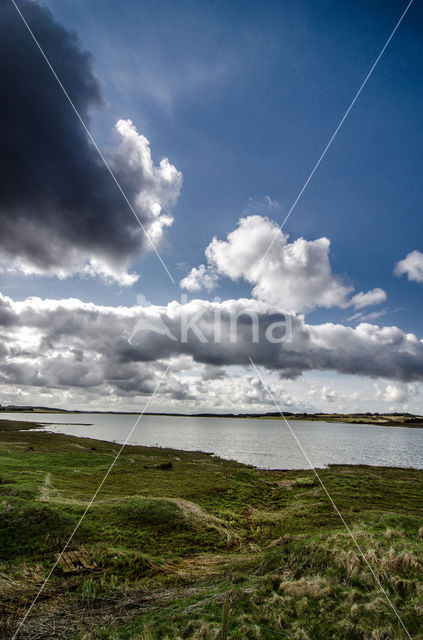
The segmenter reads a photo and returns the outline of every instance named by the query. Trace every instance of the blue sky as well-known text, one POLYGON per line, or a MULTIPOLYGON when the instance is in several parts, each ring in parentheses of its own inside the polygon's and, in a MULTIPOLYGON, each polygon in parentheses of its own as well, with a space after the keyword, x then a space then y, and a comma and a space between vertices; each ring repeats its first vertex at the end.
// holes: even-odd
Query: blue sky
MULTIPOLYGON (((76 1, 71 3, 51 0, 46 3, 60 22, 77 32, 84 47, 93 53, 95 71, 103 86, 108 107, 93 115, 92 129, 98 142, 106 145, 115 120, 129 117, 150 140, 155 159, 165 155, 184 173, 184 186, 162 252, 175 277, 185 275, 177 263, 194 266, 203 260, 203 251, 213 235, 223 237, 234 228, 251 198, 260 203, 266 193, 282 205, 271 216, 281 221, 403 9, 403 2, 352 2, 180 3, 76 1)), ((395 262, 417 247, 423 224, 420 209, 422 200, 420 115, 423 89, 419 78, 422 60, 421 9, 417 3, 411 10, 285 228, 292 238, 303 235, 307 240, 326 235, 332 242, 331 254, 334 271, 351 279, 358 290, 380 286, 389 293, 389 309, 396 313, 385 320, 421 333, 419 285, 391 275, 395 262)), ((153 254, 138 267, 146 275, 131 289, 117 294, 116 287, 90 281, 44 281, 40 278, 2 282, 3 290, 15 286, 18 297, 36 289, 50 295, 74 295, 100 302, 131 303, 139 289, 153 302, 162 303, 175 295, 174 288, 153 254)), ((238 294, 240 286, 226 281, 217 292, 222 298, 238 294)))
MULTIPOLYGON (((204 252, 214 235, 222 240, 237 227, 239 218, 255 212, 280 224, 406 5, 402 2, 362 1, 203 2, 107 2, 100 0, 44 0, 58 21, 78 35, 82 48, 93 53, 93 69, 102 86, 105 103, 102 109, 91 111, 91 131, 102 149, 116 143, 112 131, 116 120, 130 118, 139 131, 149 139, 155 164, 165 155, 183 175, 183 187, 173 211, 174 223, 167 229, 159 250, 177 282, 193 267, 205 262, 204 252), (265 195, 278 204, 269 208, 265 195)), ((376 322, 381 326, 394 325, 422 336, 421 295, 423 284, 393 275, 394 265, 412 251, 422 249, 421 110, 423 91, 421 76, 423 45, 421 38, 423 9, 416 1, 408 13, 284 229, 292 241, 300 237, 310 241, 324 236, 331 240, 330 259, 333 271, 357 292, 383 288, 388 299, 375 310, 382 312, 376 322)), ((45 298, 71 298, 108 306, 133 305, 141 292, 154 304, 165 304, 181 295, 180 287, 173 284, 152 252, 131 265, 142 278, 131 287, 103 283, 99 278, 27 276, 0 273, 0 291, 18 301, 33 294, 45 298)), ((250 284, 221 275, 217 290, 196 292, 194 297, 231 299, 250 296, 250 284)), ((306 315, 309 323, 338 322, 351 325, 352 309, 316 307, 306 315)))

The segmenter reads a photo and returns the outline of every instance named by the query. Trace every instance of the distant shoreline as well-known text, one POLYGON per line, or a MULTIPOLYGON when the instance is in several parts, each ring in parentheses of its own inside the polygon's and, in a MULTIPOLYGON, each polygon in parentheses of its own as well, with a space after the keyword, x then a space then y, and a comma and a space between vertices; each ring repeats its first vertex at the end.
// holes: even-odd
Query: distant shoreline
MULTIPOLYGON (((210 418, 255 419, 282 419, 310 421, 333 422, 338 422, 354 424, 403 427, 418 428, 423 428, 423 416, 406 413, 402 414, 394 413, 382 414, 378 413, 353 413, 349 414, 333 413, 300 413, 284 412, 283 417, 279 412, 257 413, 216 413, 206 412, 193 414, 172 412, 147 412, 143 415, 153 416, 210 418)), ((31 413, 35 415, 46 414, 62 414, 77 415, 81 414, 104 415, 139 415, 139 412, 87 410, 69 410, 57 408, 41 407, 29 406, 31 407, 0 407, 0 413, 26 413, 31 413)))

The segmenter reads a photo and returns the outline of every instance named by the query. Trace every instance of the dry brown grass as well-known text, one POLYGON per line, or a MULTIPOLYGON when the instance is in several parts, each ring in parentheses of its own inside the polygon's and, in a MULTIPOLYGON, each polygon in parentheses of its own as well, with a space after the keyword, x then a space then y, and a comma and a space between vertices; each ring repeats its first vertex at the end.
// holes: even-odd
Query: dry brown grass
POLYGON ((285 581, 281 582, 279 589, 285 594, 294 596, 298 598, 305 596, 317 599, 327 597, 331 592, 331 586, 328 582, 328 580, 318 576, 310 578, 301 578, 295 581, 285 581))
POLYGON ((185 516, 195 525, 212 529, 218 532, 221 536, 225 538, 228 545, 231 545, 234 541, 240 537, 236 532, 226 521, 211 514, 203 510, 199 505, 189 501, 175 498, 170 500, 173 502, 180 508, 185 516))

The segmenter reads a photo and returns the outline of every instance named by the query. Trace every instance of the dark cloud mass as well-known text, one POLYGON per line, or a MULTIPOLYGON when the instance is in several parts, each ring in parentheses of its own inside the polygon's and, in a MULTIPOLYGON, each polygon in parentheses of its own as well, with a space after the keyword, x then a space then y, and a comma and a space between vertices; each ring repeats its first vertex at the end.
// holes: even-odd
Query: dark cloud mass
MULTIPOLYGON (((88 273, 118 278, 129 267, 129 260, 146 247, 146 239, 89 139, 10 0, 0 0, 0 70, 4 89, 0 103, 1 166, 0 171, 0 260, 27 273, 58 273, 61 277, 84 270, 89 262, 88 273)), ((76 37, 57 23, 48 9, 30 0, 21 0, 19 6, 83 119, 88 123, 91 110, 103 106, 99 83, 93 73, 91 55, 82 50, 76 37)), ((160 168, 146 167, 140 162, 131 162, 132 174, 128 169, 126 154, 141 144, 149 150, 148 141, 137 133, 134 127, 125 126, 120 131, 122 148, 111 153, 109 159, 118 178, 124 184, 128 197, 133 204, 138 200, 137 213, 147 228, 162 215, 155 203, 161 207, 177 196, 181 175, 175 169, 164 185, 160 168), (145 188, 150 198, 139 198, 145 188)))
MULTIPOLYGON (((0 361, 0 383, 11 385, 56 388, 95 388, 99 394, 134 396, 151 393, 167 362, 184 362, 186 368, 205 365, 203 383, 224 380, 225 374, 221 367, 234 365, 249 366, 249 354, 258 365, 290 378, 314 369, 379 378, 387 378, 400 382, 423 381, 423 344, 415 335, 405 333, 396 327, 381 327, 364 323, 355 328, 335 324, 309 325, 300 317, 284 317, 291 325, 289 340, 281 343, 270 343, 266 337, 267 328, 280 319, 265 303, 244 299, 221 302, 193 301, 184 305, 174 302, 165 307, 102 307, 72 299, 57 301, 32 298, 19 303, 0 295, 0 319, 4 318, 4 326, 0 328, 0 336, 8 346, 8 352, 0 361), (250 316, 257 319, 257 340, 252 340, 251 323, 242 321, 250 316), (235 334, 231 340, 231 321, 238 318, 235 334), (221 335, 218 342, 214 339, 217 326, 221 335)), ((172 386, 169 392, 175 398, 192 393, 171 377, 172 386)))

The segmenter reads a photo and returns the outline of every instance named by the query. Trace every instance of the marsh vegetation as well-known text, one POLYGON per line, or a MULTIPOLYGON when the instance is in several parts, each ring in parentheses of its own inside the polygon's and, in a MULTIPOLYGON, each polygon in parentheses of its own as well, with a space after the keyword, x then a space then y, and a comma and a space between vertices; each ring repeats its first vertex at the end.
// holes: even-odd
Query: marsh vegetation
MULTIPOLYGON (((83 640, 218 639, 222 604, 228 596, 231 602, 229 633, 231 639, 268 639, 280 637, 302 640, 339 638, 383 640, 408 637, 314 475, 309 471, 264 471, 197 452, 130 446, 126 447, 69 546, 69 552, 89 558, 91 569, 75 565, 75 571, 66 571, 60 562, 20 631, 21 639, 44 638, 83 640)), ((0 594, 3 637, 11 637, 119 448, 111 443, 28 430, 28 424, 3 422, 0 427, 0 594)), ((423 638, 423 472, 409 469, 337 466, 318 472, 413 639, 423 638)))

